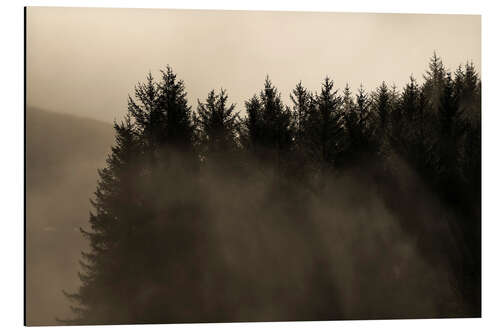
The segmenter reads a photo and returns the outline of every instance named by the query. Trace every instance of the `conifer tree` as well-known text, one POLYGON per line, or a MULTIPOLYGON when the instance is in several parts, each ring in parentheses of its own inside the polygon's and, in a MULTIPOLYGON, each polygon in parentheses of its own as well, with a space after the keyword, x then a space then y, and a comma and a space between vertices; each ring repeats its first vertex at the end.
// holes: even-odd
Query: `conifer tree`
POLYGON ((448 73, 443 84, 443 91, 441 95, 438 111, 439 135, 439 155, 437 175, 442 185, 442 189, 446 192, 448 196, 454 197, 457 185, 456 182, 459 178, 459 174, 457 162, 459 157, 459 149, 458 144, 463 134, 463 125, 460 119, 460 114, 457 97, 454 92, 453 81, 450 73, 448 73))
MULTIPOLYGON (((85 271, 79 275, 83 284, 77 293, 66 295, 79 304, 74 309, 76 316, 73 323, 120 323, 155 322, 169 316, 174 310, 151 298, 145 299, 141 286, 161 283, 163 292, 168 292, 170 283, 176 283, 175 274, 164 275, 172 269, 170 261, 175 262, 176 256, 170 244, 175 244, 175 236, 166 231, 176 224, 177 232, 187 232, 195 228, 197 219, 193 215, 192 201, 196 192, 194 169, 190 168, 196 160, 193 151, 193 128, 191 111, 187 104, 183 83, 177 79, 171 68, 167 67, 159 84, 155 83, 150 73, 145 83, 136 85, 134 98, 129 97, 129 111, 124 123, 115 125, 116 143, 104 169, 99 172, 100 179, 90 219, 91 231, 82 231, 90 241, 91 251, 83 254, 82 266, 85 271), (161 252, 166 261, 158 265, 158 257, 161 252)), ((189 254, 196 250, 196 245, 185 240, 177 249, 189 254)), ((178 289, 177 293, 186 293, 184 289, 178 289)))
POLYGON ((470 120, 477 123, 479 119, 478 120, 478 115, 480 115, 481 100, 480 87, 480 81, 477 73, 473 63, 469 61, 465 66, 465 71, 462 79, 463 83, 463 87, 459 95, 458 99, 459 107, 460 111, 466 119, 470 120))
POLYGON ((166 70, 162 70, 162 79, 158 85, 159 96, 158 97, 158 108, 160 109, 161 117, 165 118, 165 121, 160 121, 156 122, 162 126, 158 141, 160 145, 165 144, 181 150, 189 150, 193 143, 193 136, 194 132, 193 123, 193 117, 191 108, 188 104, 183 80, 177 80, 177 76, 173 71, 171 67, 167 66, 166 70))
POLYGON ((392 146, 396 152, 406 159, 409 157, 416 141, 415 119, 417 118, 418 100, 419 90, 415 79, 410 75, 410 82, 406 84, 402 92, 392 113, 392 146))
POLYGON ((343 91, 342 102, 342 112, 344 119, 347 114, 354 110, 354 103, 350 87, 347 83, 343 91))
MULTIPOLYGON (((80 290, 66 296, 75 302, 75 319, 67 322, 80 324, 143 323, 221 319, 221 309, 227 310, 222 317, 230 320, 236 297, 232 293, 268 300, 266 277, 243 292, 240 281, 227 282, 226 277, 234 277, 231 266, 222 261, 208 236, 219 227, 208 196, 213 189, 203 187, 221 181, 222 187, 214 190, 224 199, 225 185, 239 193, 239 184, 269 183, 268 170, 273 174, 273 183, 249 207, 258 212, 249 218, 250 224, 258 217, 266 218, 269 206, 274 210, 268 224, 282 216, 292 231, 300 224, 300 232, 307 231, 307 224, 293 223, 309 216, 307 210, 299 207, 311 189, 319 196, 326 177, 333 174, 355 170, 375 179, 385 200, 390 204, 394 193, 406 193, 405 177, 397 173, 401 159, 436 197, 445 211, 452 211, 443 223, 452 231, 452 243, 458 240, 463 248, 450 250, 440 242, 448 235, 430 232, 427 223, 416 223, 403 208, 392 206, 393 212, 401 215, 402 229, 414 231, 424 246, 421 253, 444 251, 462 297, 476 310, 480 305, 480 256, 481 146, 481 82, 472 62, 458 68, 453 76, 445 70, 440 58, 434 53, 421 86, 412 76, 400 92, 383 82, 371 96, 362 86, 353 97, 348 84, 340 96, 328 76, 322 83, 321 91, 313 95, 299 82, 290 94, 291 108, 284 104, 278 91, 266 76, 263 90, 245 102, 246 117, 240 122, 225 90, 211 90, 204 101, 199 100, 195 115, 188 104, 183 83, 168 66, 157 83, 149 72, 144 83, 137 84, 134 95, 128 99, 128 114, 123 123, 115 124, 116 142, 104 168, 100 172, 88 230, 81 230, 90 243, 90 250, 83 254, 80 290), (241 163, 231 163, 232 153, 239 157, 246 154, 241 163), (207 267, 225 270, 213 274, 207 267), (185 168, 191 162, 198 168, 185 168), (227 293, 221 291, 222 284, 227 293)), ((332 295, 318 300, 318 307, 337 304, 331 280, 321 280, 322 273, 318 271, 318 290, 331 290, 332 295)), ((236 208, 230 206, 229 218, 240 217, 236 208)), ((242 202, 230 199, 227 203, 236 206, 242 202)))
POLYGON ((131 280, 130 276, 134 274, 135 264, 132 259, 131 254, 146 244, 137 236, 144 227, 144 220, 148 215, 143 208, 143 202, 141 194, 141 182, 139 178, 141 167, 142 146, 129 116, 127 116, 125 121, 119 124, 115 123, 116 143, 107 159, 107 166, 99 171, 100 178, 95 195, 95 199, 91 200, 93 211, 90 215, 90 230, 81 229, 82 234, 90 241, 90 251, 82 253, 83 258, 81 262, 82 272, 78 273, 82 284, 77 293, 71 294, 66 293, 69 299, 78 303, 72 308, 76 317, 65 322, 80 324, 122 323, 134 319, 130 312, 127 304, 129 300, 134 298, 134 284, 140 282, 131 280))
POLYGON ((306 118, 312 106, 312 96, 302 84, 300 81, 295 87, 290 95, 290 100, 291 98, 293 104, 292 109, 293 116, 295 124, 295 135, 299 140, 303 137, 305 130, 305 124, 306 118))
MULTIPOLYGON (((363 155, 364 155, 374 150, 373 132, 374 130, 374 120, 371 113, 370 106, 370 101, 366 92, 362 85, 359 89, 354 101, 346 96, 345 99, 349 106, 345 106, 344 124, 346 129, 348 150, 345 155, 347 160, 354 162, 363 155)), ((348 88, 345 94, 350 94, 348 88)))
POLYGON ((389 119, 392 109, 392 103, 389 89, 384 80, 377 89, 374 95, 373 102, 374 100, 373 106, 376 119, 375 132, 375 136, 379 142, 379 146, 385 145, 386 141, 386 136, 388 132, 389 126, 389 119))
POLYGON ((477 73, 472 63, 467 63, 465 72, 463 76, 463 88, 458 100, 459 106, 459 111, 462 116, 464 124, 464 150, 461 161, 462 168, 466 183, 470 192, 471 197, 477 198, 480 197, 481 181, 481 89, 481 83, 477 73))
POLYGON ((464 73, 461 63, 455 71, 453 80, 454 84, 454 92, 456 96, 460 96, 460 99, 464 91, 465 79, 465 71, 464 73))
POLYGON ((320 93, 314 96, 313 103, 305 119, 305 138, 307 146, 307 153, 313 161, 327 167, 333 167, 337 161, 343 148, 344 133, 341 121, 342 117, 341 108, 342 97, 338 96, 338 91, 334 89, 333 81, 330 78, 326 77, 322 85, 320 93))
POLYGON ((362 85, 361 85, 356 96, 356 103, 355 107, 358 115, 359 121, 359 140, 360 144, 365 150, 370 151, 372 143, 373 123, 373 118, 371 112, 371 102, 369 98, 368 94, 362 85))
POLYGON ((171 67, 167 65, 166 69, 161 71, 161 78, 160 82, 155 82, 150 72, 146 79, 146 83, 139 83, 135 88, 135 99, 129 96, 128 102, 130 111, 138 127, 142 132, 145 138, 151 143, 155 143, 157 147, 151 147, 151 149, 155 149, 160 146, 168 145, 180 148, 187 149, 193 144, 193 117, 191 109, 188 105, 183 81, 179 80, 171 67))
POLYGON ((282 103, 281 97, 276 88, 272 84, 268 76, 266 77, 264 87, 259 96, 255 96, 245 103, 247 111, 247 116, 243 122, 243 140, 254 152, 261 161, 265 161, 275 166, 278 170, 282 170, 285 166, 285 159, 292 149, 293 139, 292 111, 282 103))
POLYGON ((164 115, 159 105, 159 98, 160 96, 158 84, 155 82, 151 72, 149 72, 144 83, 138 83, 135 87, 135 99, 129 95, 128 100, 128 109, 130 114, 134 119, 137 127, 142 133, 149 148, 154 149, 153 145, 160 136, 162 129, 159 125, 162 122, 164 115))
POLYGON ((410 81, 403 90, 401 97, 401 103, 402 113, 408 125, 408 129, 415 120, 417 116, 418 103, 419 89, 418 85, 414 77, 410 75, 410 81))
POLYGON ((291 111, 283 104, 281 97, 276 88, 272 84, 268 76, 266 78, 264 88, 260 93, 260 97, 262 108, 262 143, 265 148, 281 152, 290 149, 292 142, 292 131, 291 127, 292 123, 291 111))
POLYGON ((429 100, 431 108, 436 113, 439 106, 442 91, 446 76, 446 70, 444 66, 441 58, 434 52, 430 60, 428 69, 424 75, 424 83, 423 88, 425 91, 429 100))
POLYGON ((235 104, 227 105, 228 96, 225 90, 221 89, 218 95, 214 90, 210 90, 205 102, 198 101, 198 110, 196 120, 199 128, 201 144, 204 146, 205 155, 222 154, 229 154, 235 150, 237 144, 236 139, 238 128, 238 117, 234 112, 235 104))
POLYGON ((251 99, 245 102, 245 106, 247 115, 242 122, 242 126, 240 130, 240 136, 243 146, 249 151, 256 153, 257 149, 260 144, 262 128, 262 120, 261 103, 256 94, 251 99))

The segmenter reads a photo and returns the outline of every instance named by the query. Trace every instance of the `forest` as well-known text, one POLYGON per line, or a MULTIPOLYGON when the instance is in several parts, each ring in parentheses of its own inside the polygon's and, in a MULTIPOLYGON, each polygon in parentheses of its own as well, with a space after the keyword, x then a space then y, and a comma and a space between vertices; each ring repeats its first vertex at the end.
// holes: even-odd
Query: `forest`
POLYGON ((100 171, 87 227, 81 230, 90 247, 82 252, 79 290, 64 291, 75 316, 58 320, 64 324, 111 324, 312 320, 469 317, 481 317, 481 78, 471 61, 451 71, 434 52, 421 81, 411 76, 403 88, 383 82, 372 92, 363 88, 337 87, 333 78, 325 77, 319 91, 311 91, 299 81, 290 93, 290 106, 267 76, 262 90, 249 97, 241 111, 230 101, 227 89, 212 90, 194 107, 189 105, 184 83, 168 65, 157 80, 150 72, 128 99, 128 113, 122 121, 114 123, 115 141, 104 167, 100 171))

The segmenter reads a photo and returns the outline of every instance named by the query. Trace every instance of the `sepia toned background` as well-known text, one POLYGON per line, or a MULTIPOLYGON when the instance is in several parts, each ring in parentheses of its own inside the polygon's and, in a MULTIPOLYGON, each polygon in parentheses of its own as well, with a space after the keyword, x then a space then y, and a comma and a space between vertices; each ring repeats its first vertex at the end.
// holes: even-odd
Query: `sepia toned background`
POLYGON ((361 83, 370 90, 389 77, 400 88, 412 72, 419 81, 431 54, 436 51, 450 68, 455 68, 466 60, 471 60, 481 70, 480 43, 480 17, 463 15, 417 15, 215 11, 66 8, 27 8, 27 74, 27 315, 28 325, 55 324, 55 316, 64 317, 70 311, 61 290, 74 290, 79 284, 77 274, 80 251, 86 245, 77 229, 86 223, 90 206, 88 200, 95 188, 98 167, 102 166, 113 139, 111 121, 122 118, 126 111, 127 96, 150 69, 155 74, 169 63, 185 82, 189 100, 193 106, 197 99, 203 99, 211 88, 228 87, 229 98, 242 111, 244 101, 261 88, 267 73, 288 102, 288 94, 299 80, 312 89, 318 89, 322 79, 328 74, 340 89, 348 82, 355 88, 361 83))
POLYGON ((211 88, 226 87, 231 101, 237 103, 239 109, 243 108, 243 101, 260 88, 267 73, 286 98, 298 80, 311 89, 318 89, 322 79, 328 74, 341 89, 347 82, 355 88, 362 83, 369 91, 390 77, 400 88, 412 72, 418 80, 434 50, 452 70, 469 59, 481 70, 480 44, 481 22, 479 15, 429 15, 232 11, 207 11, 150 9, 55 8, 32 7, 27 10, 27 92, 28 104, 48 109, 110 121, 121 118, 126 110, 127 96, 138 81, 142 81, 149 70, 155 74, 169 63, 185 82, 189 100, 204 99, 211 88))

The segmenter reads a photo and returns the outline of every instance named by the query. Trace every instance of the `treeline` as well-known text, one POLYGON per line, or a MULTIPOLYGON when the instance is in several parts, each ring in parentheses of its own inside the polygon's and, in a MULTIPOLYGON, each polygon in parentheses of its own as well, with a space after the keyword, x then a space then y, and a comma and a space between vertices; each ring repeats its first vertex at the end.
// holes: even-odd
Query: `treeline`
MULTIPOLYGON (((191 322, 249 320, 287 320, 480 315, 481 247, 481 82, 472 62, 450 73, 434 53, 421 85, 412 76, 401 91, 384 83, 371 93, 361 87, 354 92, 349 86, 339 90, 327 76, 318 92, 311 92, 299 82, 290 95, 292 105, 286 105, 276 87, 266 77, 263 89, 245 102, 245 112, 238 113, 235 104, 229 104, 227 90, 211 91, 193 110, 188 104, 183 83, 168 66, 157 82, 150 73, 144 83, 139 83, 128 101, 128 114, 122 122, 115 124, 116 142, 100 175, 90 218, 90 229, 81 231, 90 243, 90 251, 83 253, 80 290, 67 296, 74 302, 75 318, 63 322, 78 324, 191 322), (453 294, 431 309, 414 310, 399 299, 384 313, 382 301, 391 302, 391 288, 384 289, 387 294, 370 297, 386 278, 382 276, 396 264, 365 262, 357 251, 351 261, 361 263, 355 272, 374 276, 359 282, 360 302, 374 303, 349 312, 341 296, 342 282, 328 271, 342 270, 341 258, 316 241, 321 228, 310 221, 320 219, 311 202, 321 200, 328 212, 321 223, 351 223, 333 215, 344 200, 331 195, 340 188, 336 180, 343 176, 355 179, 358 184, 374 187, 405 233, 416 239, 418 250, 430 267, 443 266, 451 278, 447 283, 453 294), (420 212, 431 195, 443 214, 431 214, 436 221, 424 220, 420 212), (308 289, 299 296, 290 296, 305 285, 308 289), (411 187, 405 169, 413 175, 411 187)), ((407 304, 419 303, 418 289, 405 295, 407 304)), ((388 278, 398 292, 412 287, 388 278)), ((341 236, 327 235, 333 244, 341 236)), ((412 276, 408 267, 408 279, 425 278, 412 276)), ((351 205, 355 211, 358 207, 355 199, 351 205)))

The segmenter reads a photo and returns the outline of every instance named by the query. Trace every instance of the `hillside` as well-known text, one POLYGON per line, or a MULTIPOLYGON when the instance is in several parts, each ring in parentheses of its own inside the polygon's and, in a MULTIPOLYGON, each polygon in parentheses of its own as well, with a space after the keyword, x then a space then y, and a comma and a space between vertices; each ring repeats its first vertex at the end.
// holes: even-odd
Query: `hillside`
POLYGON ((77 229, 86 223, 90 207, 89 199, 95 189, 97 178, 97 169, 103 166, 113 140, 113 130, 111 125, 100 121, 47 111, 28 106, 26 114, 26 251, 27 325, 40 325, 55 324, 55 316, 64 317, 68 312, 67 302, 60 289, 74 291, 79 282, 77 275, 81 249, 85 247, 86 243, 77 229))

